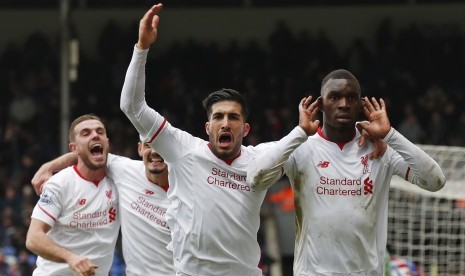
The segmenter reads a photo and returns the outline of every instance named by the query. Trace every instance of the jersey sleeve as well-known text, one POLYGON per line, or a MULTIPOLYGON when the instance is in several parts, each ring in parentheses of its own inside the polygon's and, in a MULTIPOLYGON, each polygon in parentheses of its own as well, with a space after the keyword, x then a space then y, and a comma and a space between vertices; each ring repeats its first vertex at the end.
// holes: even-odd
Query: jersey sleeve
POLYGON ((446 179, 438 163, 432 158, 417 146, 411 142, 393 128, 390 131, 383 140, 394 150, 398 153, 394 154, 391 163, 393 167, 393 173, 422 188, 429 191, 436 191, 440 189, 445 185, 446 179))
POLYGON ((137 130, 144 141, 150 138, 152 132, 159 132, 163 127, 166 120, 157 112, 148 106, 145 99, 145 66, 148 53, 148 49, 144 50, 141 50, 136 47, 134 47, 133 55, 127 71, 120 99, 120 107, 137 130))
MULTIPOLYGON (((128 165, 128 163, 135 160, 122 156, 113 154, 109 154, 108 156, 107 163, 107 175, 114 180, 118 172, 124 170, 128 165)), ((119 181, 114 181, 115 184, 119 183, 119 181)))
POLYGON ((204 142, 202 139, 194 137, 188 133, 173 127, 156 111, 148 106, 145 99, 145 67, 148 50, 141 50, 134 46, 133 56, 127 71, 121 95, 120 106, 123 111, 137 130, 142 140, 150 144, 166 161, 171 162, 182 157, 188 152, 197 145, 204 142))
POLYGON ((63 206, 62 203, 62 190, 63 188, 61 183, 59 183, 52 177, 44 186, 44 190, 41 195, 39 200, 36 205, 34 209, 31 217, 39 220, 53 227, 62 211, 63 206))
POLYGON ((282 177, 284 166, 283 168, 284 163, 295 149, 308 139, 307 135, 301 127, 296 127, 287 135, 277 142, 272 145, 269 149, 264 151, 255 158, 248 167, 247 174, 247 183, 254 189, 260 191, 265 190, 275 183, 278 180, 282 177))

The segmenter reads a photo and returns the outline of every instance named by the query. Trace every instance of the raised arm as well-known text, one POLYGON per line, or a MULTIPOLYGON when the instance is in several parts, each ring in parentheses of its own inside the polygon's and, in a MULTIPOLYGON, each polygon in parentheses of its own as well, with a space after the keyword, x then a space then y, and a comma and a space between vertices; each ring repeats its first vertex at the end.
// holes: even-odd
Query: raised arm
POLYGON ((283 165, 284 163, 295 149, 307 140, 308 136, 315 134, 317 132, 320 121, 315 119, 317 115, 319 98, 318 100, 310 104, 312 97, 310 96, 306 98, 303 98, 299 104, 299 126, 293 129, 290 133, 275 144, 268 150, 255 158, 249 166, 247 173, 247 183, 255 190, 260 191, 265 190, 275 183, 283 174, 283 165))
POLYGON ((87 258, 76 254, 67 249, 56 244, 53 240, 48 237, 47 232, 52 228, 48 224, 37 219, 32 219, 27 235, 26 246, 30 251, 46 259, 56 262, 64 263, 64 262, 68 263, 69 267, 80 274, 78 275, 94 275, 97 268, 98 267, 87 258))
POLYGON ((145 100, 145 65, 149 48, 157 40, 159 18, 158 13, 162 8, 162 4, 158 4, 151 7, 146 13, 140 21, 139 30, 139 38, 134 50, 133 54, 126 76, 122 91, 120 102, 120 107, 138 131, 142 138, 146 139, 152 127, 163 125, 164 118, 158 115, 155 110, 151 109, 147 104, 145 100))
POLYGON ((71 152, 63 155, 57 158, 42 165, 39 169, 35 174, 31 181, 31 183, 37 195, 41 194, 43 184, 55 173, 69 166, 76 164, 78 160, 77 154, 71 152))
POLYGON ((438 163, 417 146, 411 142, 393 128, 391 126, 388 118, 384 101, 380 98, 379 102, 374 98, 370 99, 364 98, 364 112, 369 121, 360 123, 360 127, 367 131, 367 133, 373 137, 382 139, 393 149, 401 155, 410 168, 409 176, 407 180, 412 183, 428 191, 438 191, 445 185, 446 179, 438 163))

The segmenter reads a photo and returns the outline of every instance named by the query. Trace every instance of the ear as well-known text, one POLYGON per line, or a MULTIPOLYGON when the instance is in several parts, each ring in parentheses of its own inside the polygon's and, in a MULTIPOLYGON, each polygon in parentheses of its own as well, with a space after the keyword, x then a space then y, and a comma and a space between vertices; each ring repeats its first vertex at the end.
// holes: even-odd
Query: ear
POLYGON ((207 135, 210 135, 209 128, 209 122, 206 122, 205 124, 205 128, 207 135))
POLYGON ((138 153, 141 158, 143 156, 142 152, 143 152, 144 143, 142 142, 138 142, 138 147, 137 145, 138 151, 138 153))
POLYGON ((322 103, 323 99, 322 96, 319 96, 317 99, 317 105, 320 110, 322 109, 322 103))
POLYGON ((72 142, 70 143, 69 144, 69 150, 72 152, 76 152, 76 143, 72 142))
POLYGON ((325 111, 323 109, 323 97, 321 96, 320 95, 317 99, 317 103, 319 111, 321 112, 325 111))
POLYGON ((245 123, 244 125, 243 132, 243 137, 246 137, 250 131, 250 125, 249 123, 245 123))

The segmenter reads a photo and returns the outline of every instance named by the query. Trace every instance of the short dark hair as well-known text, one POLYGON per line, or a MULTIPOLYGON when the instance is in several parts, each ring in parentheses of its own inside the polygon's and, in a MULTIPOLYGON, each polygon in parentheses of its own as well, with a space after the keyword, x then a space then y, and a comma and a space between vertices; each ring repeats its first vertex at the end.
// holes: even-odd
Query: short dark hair
POLYGON ((91 113, 89 114, 82 115, 78 117, 70 124, 69 133, 69 140, 70 142, 74 142, 75 140, 75 134, 74 132, 76 125, 84 121, 91 120, 95 120, 100 121, 103 125, 103 120, 102 122, 101 118, 94 114, 91 113))
POLYGON ((223 89, 214 92, 208 95, 203 101, 203 106, 207 112, 207 118, 209 119, 212 112, 212 105, 218 102, 225 101, 234 101, 240 104, 245 121, 246 121, 249 114, 247 102, 244 96, 240 93, 232 89, 223 88, 223 89))
POLYGON ((327 75, 326 75, 322 81, 321 85, 321 89, 320 94, 321 92, 322 94, 324 85, 331 79, 344 79, 351 80, 355 81, 358 92, 361 93, 361 90, 360 85, 358 80, 350 71, 343 69, 338 69, 331 72, 327 75))

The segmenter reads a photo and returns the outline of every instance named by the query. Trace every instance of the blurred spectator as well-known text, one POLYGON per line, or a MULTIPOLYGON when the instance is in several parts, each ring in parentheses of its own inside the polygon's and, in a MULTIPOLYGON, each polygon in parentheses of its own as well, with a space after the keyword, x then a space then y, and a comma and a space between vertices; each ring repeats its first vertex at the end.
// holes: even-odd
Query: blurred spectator
POLYGON ((405 116, 403 121, 399 125, 397 130, 408 139, 412 142, 415 143, 422 143, 425 136, 425 132, 419 122, 411 106, 407 105, 405 108, 404 115, 405 116))

